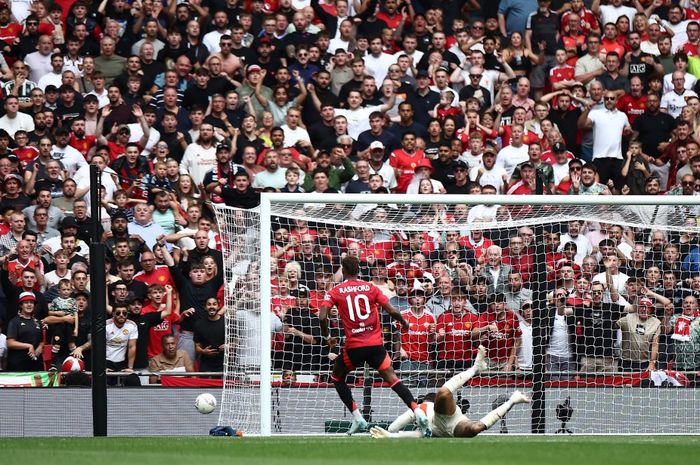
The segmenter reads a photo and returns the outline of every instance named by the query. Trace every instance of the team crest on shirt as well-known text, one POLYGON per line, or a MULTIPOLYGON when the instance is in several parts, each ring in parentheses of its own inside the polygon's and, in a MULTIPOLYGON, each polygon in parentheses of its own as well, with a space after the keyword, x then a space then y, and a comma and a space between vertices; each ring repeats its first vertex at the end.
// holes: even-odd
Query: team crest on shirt
POLYGON ((414 162, 412 163, 411 164, 411 168, 415 168, 417 165, 418 164, 414 162))
POLYGON ((161 276, 157 279, 161 282, 165 282, 166 281, 166 277, 165 276, 161 276))
POLYGON ((129 330, 125 328, 122 331, 122 332, 125 336, 129 334, 129 330))
POLYGON ((472 325, 471 326, 471 322, 466 322, 464 323, 464 327, 466 330, 470 330, 472 325))

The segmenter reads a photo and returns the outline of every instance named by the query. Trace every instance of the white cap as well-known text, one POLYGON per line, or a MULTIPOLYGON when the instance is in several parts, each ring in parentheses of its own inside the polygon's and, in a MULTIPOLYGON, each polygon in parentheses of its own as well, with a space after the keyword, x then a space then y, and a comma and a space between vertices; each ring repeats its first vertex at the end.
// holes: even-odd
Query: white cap
POLYGON ((380 149, 384 150, 385 148, 384 144, 380 141, 375 141, 370 144, 369 149, 372 150, 376 149, 380 149))

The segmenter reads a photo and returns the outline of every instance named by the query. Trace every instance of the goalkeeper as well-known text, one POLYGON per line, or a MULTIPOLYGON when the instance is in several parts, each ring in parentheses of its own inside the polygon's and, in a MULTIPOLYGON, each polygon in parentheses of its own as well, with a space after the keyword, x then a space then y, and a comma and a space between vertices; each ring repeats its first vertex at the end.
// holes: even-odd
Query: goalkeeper
MULTIPOLYGON (((478 421, 469 420, 461 411, 456 402, 454 392, 461 388, 471 378, 486 368, 486 351, 484 347, 480 346, 473 366, 467 370, 454 376, 449 380, 436 392, 434 402, 425 401, 420 406, 426 413, 430 421, 433 437, 473 437, 488 429, 504 417, 515 404, 531 402, 529 398, 519 391, 514 391, 508 400, 478 421)), ((414 411, 408 410, 397 418, 389 427, 388 431, 378 426, 372 427, 370 431, 372 438, 424 437, 421 431, 401 431, 405 427, 415 422, 414 411)))

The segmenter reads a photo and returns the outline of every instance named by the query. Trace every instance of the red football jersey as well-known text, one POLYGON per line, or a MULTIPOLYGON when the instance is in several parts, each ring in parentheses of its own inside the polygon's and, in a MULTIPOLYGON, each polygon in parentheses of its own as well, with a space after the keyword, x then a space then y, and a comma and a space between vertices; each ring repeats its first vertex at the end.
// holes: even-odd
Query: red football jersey
POLYGON ((487 348, 488 358, 496 361, 502 363, 507 361, 510 353, 515 344, 516 338, 522 336, 517 317, 511 311, 506 311, 505 317, 501 320, 496 320, 496 312, 488 311, 480 315, 478 323, 479 327, 483 327, 493 323, 497 325, 499 331, 486 333, 488 337, 487 348))
POLYGON ((555 83, 567 80, 575 80, 575 68, 570 65, 566 64, 561 67, 555 67, 550 70, 549 75, 549 80, 552 87, 555 83))
POLYGON ((289 295, 288 296, 274 295, 271 299, 272 312, 276 315, 282 319, 284 319, 284 317, 290 308, 295 307, 297 303, 297 298, 293 296, 289 295))
MULTIPOLYGON (((178 308, 179 304, 179 296, 176 285, 168 267, 164 265, 156 265, 154 270, 150 273, 146 274, 143 270, 134 275, 134 280, 143 282, 149 286, 156 284, 163 286, 169 284, 173 289, 173 308, 178 308)), ((148 304, 148 301, 143 303, 148 304)))
POLYGON ((401 174, 397 178, 397 182, 396 193, 405 193, 415 173, 415 169, 418 164, 425 156, 424 152, 421 150, 415 150, 414 154, 409 154, 402 149, 397 149, 392 152, 390 156, 389 163, 393 168, 401 170, 401 174))
POLYGON ((408 264, 401 264, 398 262, 391 262, 387 267, 388 277, 393 279, 397 276, 402 276, 408 280, 411 280, 415 278, 421 278, 423 275, 423 271, 420 266, 412 262, 408 264))
POLYGON ((437 332, 445 330, 445 339, 439 344, 438 355, 438 359, 451 360, 472 360, 478 341, 472 340, 471 332, 478 321, 478 316, 474 314, 467 312, 458 315, 450 311, 440 315, 437 320, 437 332))
POLYGON ((328 307, 337 306, 346 336, 345 348, 353 348, 383 345, 382 331, 379 311, 377 307, 385 305, 389 299, 380 289, 371 283, 360 280, 345 280, 326 293, 323 306, 328 307))
POLYGON ((638 98, 634 98, 631 94, 624 94, 618 101, 617 108, 628 116, 629 123, 633 124, 635 119, 645 112, 646 106, 647 96, 643 95, 638 98))
POLYGON ((409 360, 417 362, 428 362, 431 360, 430 353, 430 346, 433 340, 433 335, 435 328, 436 320, 434 316, 431 312, 424 310, 420 316, 416 316, 410 308, 402 312, 402 315, 409 324, 409 329, 405 330, 399 326, 401 333, 401 348, 407 353, 409 360))
MULTIPOLYGON (((162 345, 161 340, 163 336, 173 334, 173 325, 179 321, 179 319, 177 315, 171 313, 168 317, 161 321, 161 323, 153 327, 149 328, 149 338, 147 351, 149 359, 157 355, 162 352, 162 345)), ((156 309, 151 303, 143 307, 142 311, 143 315, 151 313, 160 312, 160 310, 156 309)))

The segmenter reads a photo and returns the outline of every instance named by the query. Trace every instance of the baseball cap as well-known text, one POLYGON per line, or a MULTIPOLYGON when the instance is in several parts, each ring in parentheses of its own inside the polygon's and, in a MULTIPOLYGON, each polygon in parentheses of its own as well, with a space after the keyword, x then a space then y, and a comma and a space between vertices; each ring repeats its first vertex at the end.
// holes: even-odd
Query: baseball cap
POLYGON ((256 65, 251 65, 247 68, 246 73, 246 75, 248 75, 254 72, 258 72, 258 73, 262 71, 262 69, 260 66, 256 65))
POLYGON ((415 168, 413 169, 417 170, 423 168, 428 168, 431 172, 431 174, 434 170, 430 161, 428 158, 423 158, 417 163, 415 168))
POLYGON ((418 70, 416 74, 416 78, 429 78, 429 74, 427 70, 425 70, 421 69, 423 70, 418 70))
POLYGON ((464 169, 468 170, 469 168, 468 164, 463 160, 456 160, 452 165, 452 169, 464 169))
POLYGON ((561 142, 556 142, 552 147, 553 152, 564 152, 568 149, 567 148, 565 144, 561 142))
POLYGON ((496 156, 496 151, 492 148, 488 147, 490 148, 485 148, 483 153, 482 156, 488 154, 490 154, 496 156))
POLYGON ((335 49, 335 55, 341 54, 345 54, 347 53, 345 49, 343 48, 339 48, 335 49))
POLYGON ((27 292, 23 292, 19 295, 18 302, 19 303, 26 301, 31 301, 36 302, 36 297, 34 293, 33 292, 25 291, 27 292))
POLYGON ((654 304, 652 300, 647 298, 643 298, 639 300, 638 305, 639 306, 650 307, 654 307, 654 304))
POLYGON ((372 150, 379 149, 384 150, 385 148, 384 144, 380 141, 374 141, 370 144, 369 149, 372 150))
POLYGON ((61 230, 65 229, 70 227, 79 228, 79 226, 75 218, 71 216, 67 216, 69 217, 65 217, 61 223, 61 227, 60 225, 61 230))
POLYGON ((4 182, 6 182, 11 179, 17 180, 20 184, 21 185, 23 184, 23 180, 21 176, 17 174, 13 173, 9 173, 11 174, 6 175, 4 179, 4 182))
POLYGON ((217 145, 216 150, 217 153, 222 150, 231 150, 231 147, 226 143, 221 143, 217 145))
POLYGON ((121 211, 117 211, 112 215, 111 216, 111 221, 113 221, 120 218, 128 221, 128 217, 125 212, 121 211))
POLYGON ((58 88, 54 85, 50 84, 46 86, 45 90, 45 94, 51 92, 58 92, 58 88))
POLYGON ((527 161, 525 162, 523 162, 520 166, 521 171, 522 169, 527 168, 534 169, 534 165, 531 162, 527 161))

